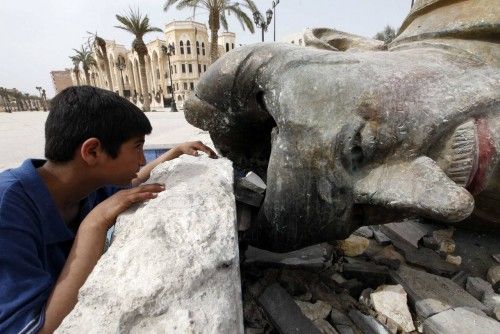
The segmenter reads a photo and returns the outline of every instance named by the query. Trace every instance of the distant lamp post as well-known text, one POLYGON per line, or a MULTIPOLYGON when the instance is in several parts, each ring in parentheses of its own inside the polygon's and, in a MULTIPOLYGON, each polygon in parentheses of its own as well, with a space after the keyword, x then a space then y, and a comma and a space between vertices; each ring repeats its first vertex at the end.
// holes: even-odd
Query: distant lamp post
POLYGON ((167 47, 167 45, 162 45, 162 52, 167 56, 169 71, 170 80, 171 88, 172 101, 171 104, 171 112, 177 112, 177 110, 175 102, 174 87, 172 79, 172 69, 170 61, 170 56, 174 54, 175 53, 175 49, 173 45, 169 43, 167 47))
POLYGON ((272 2, 272 6, 274 19, 273 26, 274 24, 273 31, 273 41, 276 41, 276 7, 279 3, 281 1, 277 0, 272 2))
POLYGON ((122 91, 123 97, 125 93, 124 92, 125 89, 123 75, 123 71, 126 67, 125 61, 121 56, 117 58, 119 59, 118 60, 115 65, 117 65, 116 66, 120 72, 122 87, 122 91))
POLYGON ((262 15, 259 11, 255 11, 253 14, 254 22, 255 23, 257 27, 261 28, 262 32, 262 42, 264 42, 264 32, 267 31, 269 25, 272 19, 273 15, 273 11, 269 8, 266 12, 266 17, 265 21, 262 15))

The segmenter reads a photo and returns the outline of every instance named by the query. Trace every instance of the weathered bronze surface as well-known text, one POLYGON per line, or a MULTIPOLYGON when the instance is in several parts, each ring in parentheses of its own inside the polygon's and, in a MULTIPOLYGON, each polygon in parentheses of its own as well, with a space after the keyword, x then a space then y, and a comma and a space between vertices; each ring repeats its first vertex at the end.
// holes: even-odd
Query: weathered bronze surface
POLYGON ((500 135, 500 7, 497 0, 430 1, 422 0, 416 2, 395 40, 383 52, 380 43, 332 30, 314 29, 306 33, 306 42, 315 48, 273 43, 253 45, 236 49, 213 64, 197 85, 196 94, 185 103, 186 119, 195 126, 208 130, 217 148, 240 168, 254 171, 267 180, 267 192, 258 217, 254 223, 252 244, 272 250, 285 251, 325 241, 344 238, 361 225, 380 224, 411 216, 419 216, 448 223, 465 222, 472 224, 483 223, 500 231, 500 174, 499 159, 500 135))

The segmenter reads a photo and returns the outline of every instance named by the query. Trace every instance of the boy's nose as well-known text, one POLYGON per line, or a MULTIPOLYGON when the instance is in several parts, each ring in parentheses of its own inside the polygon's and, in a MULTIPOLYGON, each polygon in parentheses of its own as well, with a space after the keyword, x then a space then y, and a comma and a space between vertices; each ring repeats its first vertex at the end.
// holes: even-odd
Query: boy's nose
POLYGON ((146 160, 145 155, 143 149, 140 154, 140 165, 142 166, 146 165, 146 160))

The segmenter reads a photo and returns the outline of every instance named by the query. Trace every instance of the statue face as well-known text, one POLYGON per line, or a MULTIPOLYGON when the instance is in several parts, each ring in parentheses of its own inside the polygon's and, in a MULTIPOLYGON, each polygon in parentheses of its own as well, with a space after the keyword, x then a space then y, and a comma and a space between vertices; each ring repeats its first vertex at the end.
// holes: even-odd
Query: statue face
POLYGON ((438 49, 415 49, 406 51, 350 53, 323 51, 277 44, 260 44, 235 50, 213 64, 197 85, 196 96, 186 102, 186 117, 193 125, 209 130, 216 146, 240 167, 253 170, 267 178, 267 192, 257 226, 260 246, 277 250, 287 250, 321 242, 345 237, 361 225, 387 223, 404 217, 419 216, 446 222, 457 222, 466 219, 474 209, 474 196, 498 187, 498 158, 497 149, 500 145, 500 70, 486 66, 473 57, 454 54, 438 49))

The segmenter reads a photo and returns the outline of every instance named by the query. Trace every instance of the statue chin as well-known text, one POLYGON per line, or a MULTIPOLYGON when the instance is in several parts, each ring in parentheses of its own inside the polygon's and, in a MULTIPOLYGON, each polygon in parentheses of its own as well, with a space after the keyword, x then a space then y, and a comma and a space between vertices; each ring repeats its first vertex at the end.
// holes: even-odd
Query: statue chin
POLYGON ((214 143, 222 154, 232 160, 238 169, 255 172, 267 182, 267 192, 252 227, 253 242, 262 248, 285 251, 321 242, 344 238, 360 226, 388 223, 407 217, 420 217, 449 224, 500 231, 500 150, 500 46, 492 36, 498 36, 500 17, 486 15, 484 20, 478 18, 496 5, 497 0, 459 1, 417 1, 395 41, 388 46, 365 38, 325 28, 308 30, 304 39, 308 48, 276 43, 265 43, 236 48, 214 63, 198 82, 195 95, 185 102, 185 118, 195 126, 209 131, 214 143), (448 22, 450 8, 463 19, 463 31, 457 31, 456 22, 448 22))

